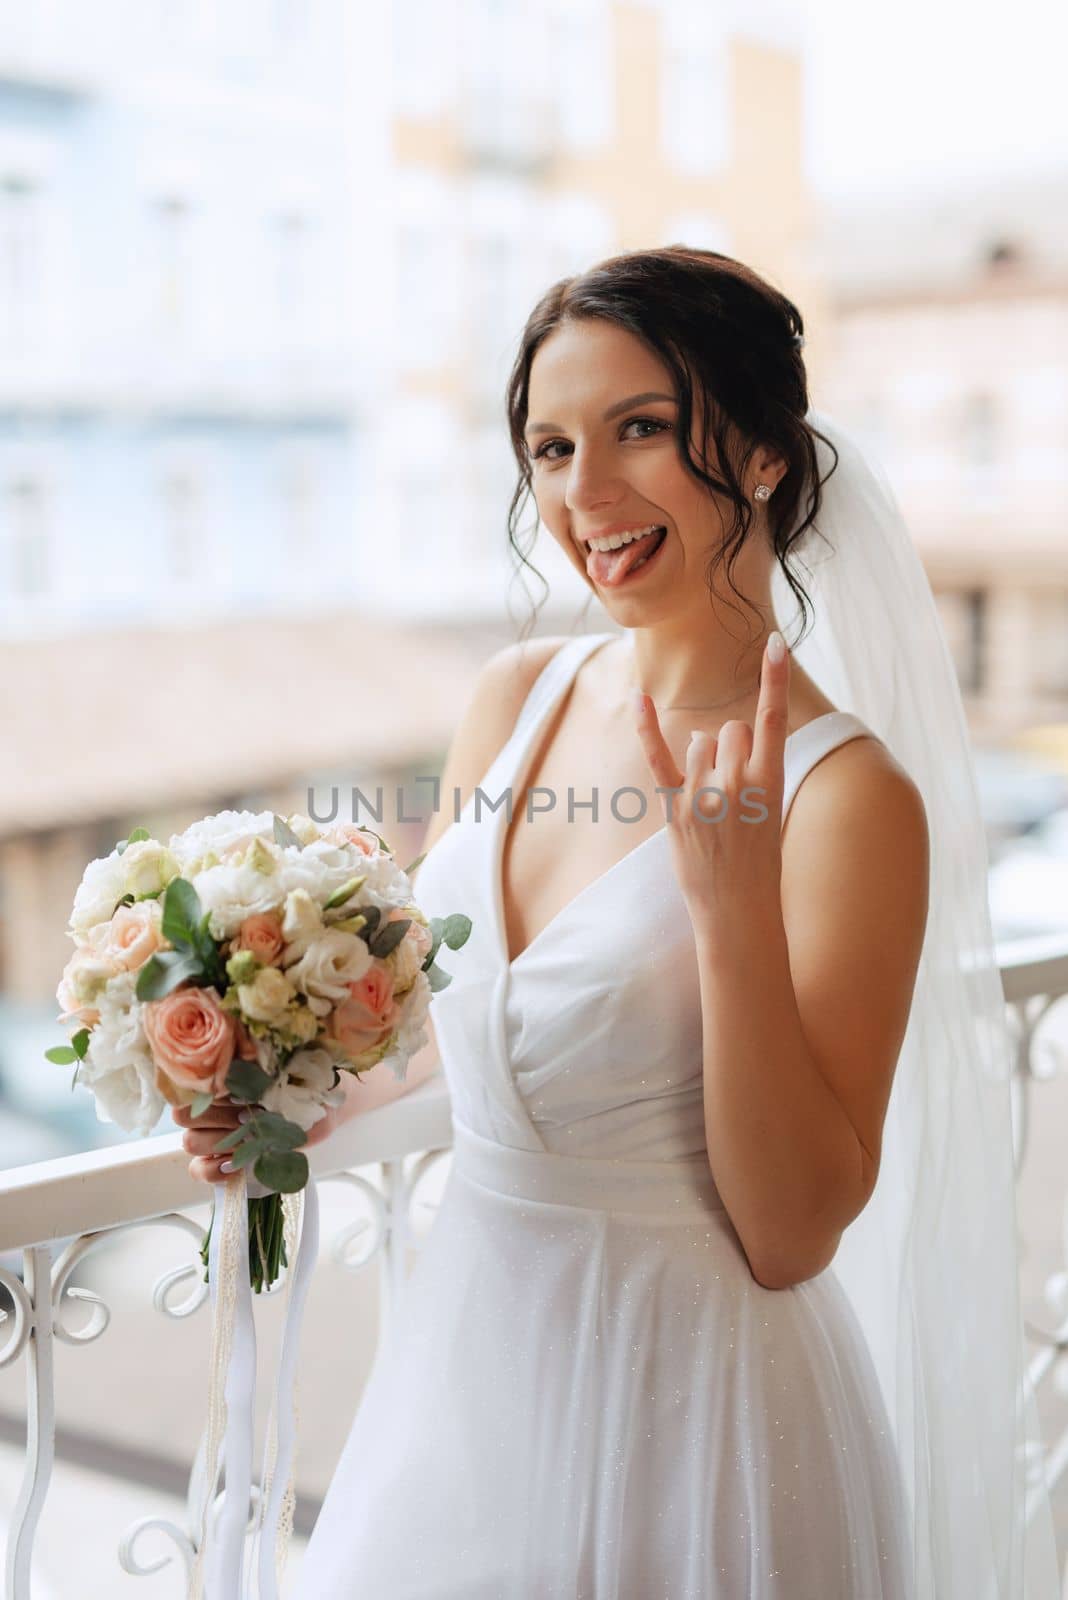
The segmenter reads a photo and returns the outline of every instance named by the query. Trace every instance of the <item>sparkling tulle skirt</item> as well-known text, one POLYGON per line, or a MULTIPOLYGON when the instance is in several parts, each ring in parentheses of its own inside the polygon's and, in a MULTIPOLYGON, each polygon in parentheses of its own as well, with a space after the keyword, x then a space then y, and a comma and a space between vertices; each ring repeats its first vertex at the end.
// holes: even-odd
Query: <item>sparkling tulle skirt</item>
POLYGON ((456 1124, 456 1148, 438 1214, 408 1283, 393 1339, 380 1349, 302 1566, 297 1600, 904 1600, 912 1595, 907 1511, 890 1428, 867 1347, 833 1268, 789 1290, 767 1290, 754 1281, 731 1222, 711 1183, 707 1163, 611 1162, 507 1149, 456 1124))

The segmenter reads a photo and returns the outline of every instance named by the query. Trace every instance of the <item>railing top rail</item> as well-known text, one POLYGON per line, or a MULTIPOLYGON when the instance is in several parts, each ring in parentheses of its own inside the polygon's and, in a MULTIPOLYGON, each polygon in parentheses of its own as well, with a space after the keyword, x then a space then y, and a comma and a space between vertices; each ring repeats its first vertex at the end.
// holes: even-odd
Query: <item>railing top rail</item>
MULTIPOLYGON (((210 1187, 191 1178, 179 1131, 0 1171, 0 1252, 43 1244, 205 1203, 210 1197, 210 1187)), ((452 1147, 450 1100, 444 1078, 438 1073, 407 1094, 350 1120, 307 1153, 314 1178, 325 1178, 337 1172, 432 1149, 452 1147)))

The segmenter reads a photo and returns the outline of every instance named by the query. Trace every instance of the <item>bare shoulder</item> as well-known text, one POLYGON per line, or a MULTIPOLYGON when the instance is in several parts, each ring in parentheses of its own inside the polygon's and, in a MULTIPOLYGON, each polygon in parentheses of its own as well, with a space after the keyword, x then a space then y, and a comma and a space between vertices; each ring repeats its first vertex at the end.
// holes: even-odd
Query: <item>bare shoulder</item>
POLYGON ((860 736, 836 747, 814 765, 798 788, 783 828, 783 895, 797 903, 832 887, 840 900, 878 896, 894 902, 900 920, 921 934, 926 918, 930 844, 925 806, 918 786, 883 743, 873 736, 860 736))
POLYGON ((453 792, 459 793, 458 810, 462 807, 489 770, 513 731, 524 702, 537 678, 552 657, 568 640, 568 636, 552 635, 513 643, 496 650, 479 668, 470 693, 458 719, 441 775, 441 805, 432 817, 423 844, 423 851, 429 850, 453 820, 453 792))

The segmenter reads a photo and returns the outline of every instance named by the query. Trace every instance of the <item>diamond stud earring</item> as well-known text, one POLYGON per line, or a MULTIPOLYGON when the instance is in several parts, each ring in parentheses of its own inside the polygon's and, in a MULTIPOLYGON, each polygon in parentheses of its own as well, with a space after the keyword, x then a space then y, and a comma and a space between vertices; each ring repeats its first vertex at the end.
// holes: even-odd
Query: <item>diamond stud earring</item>
POLYGON ((770 499, 772 491, 768 485, 764 484, 759 484, 754 491, 754 499, 758 501, 764 502, 770 499))

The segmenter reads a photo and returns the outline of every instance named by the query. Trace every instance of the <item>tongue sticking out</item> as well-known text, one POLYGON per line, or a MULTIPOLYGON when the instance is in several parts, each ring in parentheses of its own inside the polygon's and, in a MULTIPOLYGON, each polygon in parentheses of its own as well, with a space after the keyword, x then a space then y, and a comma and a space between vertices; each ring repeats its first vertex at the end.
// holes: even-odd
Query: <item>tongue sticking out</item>
POLYGON ((591 551, 588 557, 586 571, 591 580, 602 586, 614 586, 620 584, 639 559, 654 552, 666 536, 666 530, 659 529, 654 532, 614 550, 602 551, 591 551))

